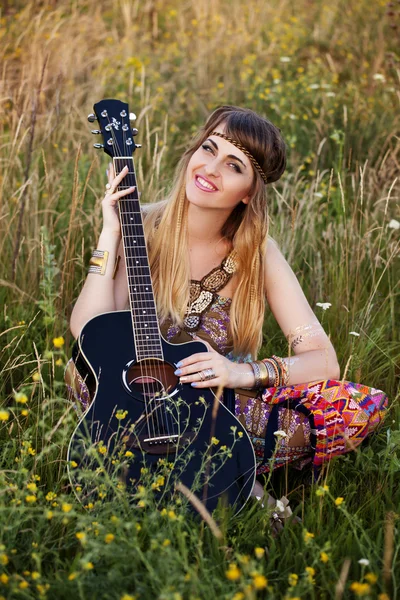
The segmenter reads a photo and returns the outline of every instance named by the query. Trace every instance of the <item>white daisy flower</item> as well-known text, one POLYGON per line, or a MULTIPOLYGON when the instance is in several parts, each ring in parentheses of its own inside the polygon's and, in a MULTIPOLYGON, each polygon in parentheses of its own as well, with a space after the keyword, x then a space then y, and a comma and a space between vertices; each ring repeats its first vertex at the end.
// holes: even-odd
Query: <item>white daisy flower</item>
POLYGON ((382 81, 382 82, 386 81, 386 79, 384 75, 379 73, 377 73, 373 75, 373 79, 377 81, 382 81))
POLYGON ((322 303, 318 302, 317 301, 316 306, 321 307, 324 311, 328 309, 332 306, 332 304, 328 302, 322 303))
POLYGON ((370 562, 368 559, 364 558, 363 558, 359 560, 358 559, 358 563, 363 566, 369 566, 370 562))
POLYGON ((291 58, 287 56, 282 56, 284 57, 280 57, 280 61, 286 63, 290 62, 291 60, 291 58))
POLYGON ((388 227, 392 229, 396 229, 396 230, 400 228, 400 222, 392 218, 388 225, 388 227))
POLYGON ((282 430, 278 430, 274 432, 274 435, 279 438, 286 438, 287 436, 286 432, 282 430))

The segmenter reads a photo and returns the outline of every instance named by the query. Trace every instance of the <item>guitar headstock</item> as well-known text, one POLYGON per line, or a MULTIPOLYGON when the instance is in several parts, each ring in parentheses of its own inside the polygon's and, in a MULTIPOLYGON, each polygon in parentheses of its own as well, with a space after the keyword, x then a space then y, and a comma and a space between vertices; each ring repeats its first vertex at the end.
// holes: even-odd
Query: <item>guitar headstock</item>
POLYGON ((136 119, 135 115, 129 112, 128 104, 116 99, 104 99, 94 105, 94 114, 90 114, 88 117, 89 122, 98 121, 100 129, 96 130, 92 130, 92 134, 98 134, 103 136, 103 144, 94 144, 94 148, 104 148, 104 150, 111 158, 126 157, 130 157, 140 145, 135 144, 133 137, 138 133, 137 129, 131 127, 130 121, 136 119))

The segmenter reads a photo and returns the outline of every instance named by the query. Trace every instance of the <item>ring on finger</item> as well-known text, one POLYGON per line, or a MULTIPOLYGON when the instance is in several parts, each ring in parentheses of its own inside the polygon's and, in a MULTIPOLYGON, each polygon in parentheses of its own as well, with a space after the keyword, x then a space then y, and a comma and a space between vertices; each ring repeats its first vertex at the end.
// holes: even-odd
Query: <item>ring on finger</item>
POLYGON ((208 368, 201 372, 204 374, 204 380, 208 380, 216 378, 216 375, 213 369, 212 368, 208 368))
POLYGON ((200 376, 200 380, 203 381, 206 379, 205 372, 206 371, 199 371, 198 374, 200 376))

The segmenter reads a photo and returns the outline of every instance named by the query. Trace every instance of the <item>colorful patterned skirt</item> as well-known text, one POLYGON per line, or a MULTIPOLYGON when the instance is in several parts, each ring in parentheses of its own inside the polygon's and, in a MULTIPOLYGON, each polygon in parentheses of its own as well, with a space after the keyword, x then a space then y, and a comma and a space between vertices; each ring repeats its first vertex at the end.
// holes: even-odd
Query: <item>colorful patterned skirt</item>
MULTIPOLYGON (((355 449, 383 420, 388 404, 388 398, 383 391, 363 385, 346 381, 326 380, 305 384, 265 389, 257 395, 244 390, 231 391, 226 396, 226 404, 248 431, 254 447, 256 457, 257 475, 288 464, 300 469, 311 462, 314 466, 314 473, 317 477, 321 467, 334 457, 355 449), (304 443, 300 446, 291 445, 290 440, 300 425, 302 429, 304 443)), ((89 406, 91 400, 88 388, 71 359, 65 368, 65 379, 70 399, 84 410, 89 406)))
POLYGON ((388 398, 384 392, 361 384, 334 380, 325 380, 304 384, 264 389, 256 398, 235 394, 235 414, 246 428, 252 440, 256 454, 257 474, 261 474, 290 463, 297 468, 301 468, 308 463, 313 463, 315 477, 319 474, 321 467, 332 458, 353 450, 382 422, 388 405, 388 398), (290 439, 301 424, 303 432, 304 444, 297 446, 290 445, 290 439))

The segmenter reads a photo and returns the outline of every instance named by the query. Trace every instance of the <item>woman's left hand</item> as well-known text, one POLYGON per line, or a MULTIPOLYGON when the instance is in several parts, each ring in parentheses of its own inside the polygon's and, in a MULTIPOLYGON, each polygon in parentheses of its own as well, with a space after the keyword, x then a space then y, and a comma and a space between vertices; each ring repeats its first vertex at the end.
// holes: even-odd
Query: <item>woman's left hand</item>
POLYGON ((177 369, 174 373, 180 377, 180 383, 189 383, 195 388, 224 387, 230 388, 251 387, 254 385, 254 374, 250 365, 245 363, 235 363, 226 358, 214 350, 209 343, 201 339, 196 336, 195 339, 205 344, 209 350, 208 352, 196 353, 184 359, 177 364, 177 369))

